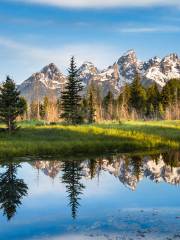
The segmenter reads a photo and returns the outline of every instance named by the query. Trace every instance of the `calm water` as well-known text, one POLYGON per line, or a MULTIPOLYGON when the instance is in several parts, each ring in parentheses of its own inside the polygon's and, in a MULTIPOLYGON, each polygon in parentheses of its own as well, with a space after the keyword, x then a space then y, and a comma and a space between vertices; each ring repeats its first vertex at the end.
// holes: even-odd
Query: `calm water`
POLYGON ((138 155, 131 156, 125 155, 120 155, 108 157, 86 158, 83 160, 64 160, 34 159, 30 161, 26 158, 18 159, 0 166, 0 203, 1 207, 0 220, 0 240, 31 240, 55 240, 110 239, 114 240, 125 239, 180 239, 180 152, 174 152, 142 156, 138 155))

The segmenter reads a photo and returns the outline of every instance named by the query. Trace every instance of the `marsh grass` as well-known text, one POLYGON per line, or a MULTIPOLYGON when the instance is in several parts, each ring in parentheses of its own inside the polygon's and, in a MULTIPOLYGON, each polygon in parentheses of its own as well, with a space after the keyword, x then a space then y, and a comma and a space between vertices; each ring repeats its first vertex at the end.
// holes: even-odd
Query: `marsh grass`
POLYGON ((58 125, 47 125, 43 122, 35 122, 31 121, 29 122, 24 122, 20 123, 21 129, 14 134, 9 135, 8 133, 2 132, 0 134, 0 157, 35 155, 45 155, 74 156, 80 154, 94 154, 121 152, 144 151, 154 149, 180 149, 180 121, 167 121, 147 122, 139 121, 133 122, 133 121, 118 123, 106 123, 90 125, 72 126, 58 125))

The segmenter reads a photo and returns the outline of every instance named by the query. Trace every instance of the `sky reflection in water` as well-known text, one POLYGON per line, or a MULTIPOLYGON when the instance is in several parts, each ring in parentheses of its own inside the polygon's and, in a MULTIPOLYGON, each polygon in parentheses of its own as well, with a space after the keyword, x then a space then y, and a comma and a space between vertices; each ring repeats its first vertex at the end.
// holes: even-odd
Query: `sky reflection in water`
POLYGON ((1 206, 0 227, 0 235, 2 240, 12 240, 36 239, 40 240, 83 239, 173 239, 180 239, 180 192, 179 188, 180 178, 180 152, 166 154, 166 153, 150 156, 134 156, 120 155, 108 157, 100 157, 76 161, 70 160, 63 161, 39 159, 28 162, 24 159, 19 163, 12 161, 5 165, 1 165, 0 176, 0 202, 1 206))

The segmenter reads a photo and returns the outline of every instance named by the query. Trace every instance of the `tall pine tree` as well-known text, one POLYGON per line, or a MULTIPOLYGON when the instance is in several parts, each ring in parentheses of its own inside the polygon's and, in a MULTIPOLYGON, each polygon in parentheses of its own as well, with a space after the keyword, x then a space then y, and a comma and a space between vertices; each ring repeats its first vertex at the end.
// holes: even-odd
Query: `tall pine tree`
POLYGON ((131 88, 130 103, 131 107, 135 109, 139 115, 141 115, 143 114, 145 110, 146 100, 146 92, 144 88, 142 87, 141 83, 140 79, 141 80, 139 75, 137 74, 131 86, 131 88))
POLYGON ((68 70, 69 75, 68 77, 68 81, 63 92, 61 94, 61 104, 62 112, 61 117, 69 124, 77 124, 82 122, 81 105, 82 98, 80 94, 82 90, 83 89, 81 80, 78 77, 78 71, 76 66, 74 57, 71 58, 70 66, 68 70))
POLYGON ((146 101, 147 115, 148 117, 155 118, 155 117, 158 118, 159 114, 158 115, 159 111, 160 96, 160 92, 159 91, 156 83, 155 83, 147 89, 147 103, 146 101))
POLYGON ((88 114, 87 118, 88 116, 88 123, 94 123, 95 121, 95 111, 96 113, 95 107, 94 92, 94 88, 92 84, 89 88, 88 93, 87 106, 88 112, 87 116, 88 114))
POLYGON ((16 118, 20 115, 21 115, 26 111, 24 101, 20 96, 20 92, 18 91, 14 82, 10 77, 7 77, 6 81, 3 83, 0 89, 0 120, 6 124, 7 126, 8 131, 10 132, 16 129, 16 118))
POLYGON ((173 79, 169 81, 163 88, 161 94, 161 102, 164 108, 164 109, 170 105, 177 104, 175 103, 180 102, 180 83, 179 79, 173 79))

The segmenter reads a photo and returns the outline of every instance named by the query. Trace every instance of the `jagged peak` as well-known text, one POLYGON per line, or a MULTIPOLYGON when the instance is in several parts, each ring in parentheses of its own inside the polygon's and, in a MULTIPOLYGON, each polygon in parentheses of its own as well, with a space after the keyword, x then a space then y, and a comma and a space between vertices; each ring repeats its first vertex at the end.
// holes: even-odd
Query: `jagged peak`
POLYGON ((136 55, 136 53, 134 49, 129 49, 129 50, 125 52, 122 56, 123 57, 125 57, 131 55, 136 55))
POLYGON ((88 61, 84 61, 82 65, 93 66, 95 65, 91 62, 89 61, 88 61))
POLYGON ((87 61, 83 62, 83 63, 78 70, 79 73, 85 75, 83 74, 88 74, 93 75, 98 73, 98 69, 97 68, 93 63, 89 61, 87 61))
POLYGON ((129 62, 133 63, 138 62, 137 55, 136 57, 136 52, 132 49, 129 50, 122 55, 118 60, 117 63, 120 64, 124 63, 129 62))
POLYGON ((178 55, 175 53, 170 53, 170 54, 166 56, 161 60, 164 61, 170 60, 174 61, 178 60, 178 55))
POLYGON ((157 56, 154 57, 150 59, 156 61, 160 62, 161 60, 161 58, 157 56))
POLYGON ((162 60, 160 57, 156 56, 154 57, 150 59, 149 59, 147 63, 154 64, 155 63, 159 64, 162 60))
POLYGON ((53 63, 51 63, 42 68, 41 72, 45 73, 50 72, 59 72, 60 74, 60 71, 58 67, 53 63))

